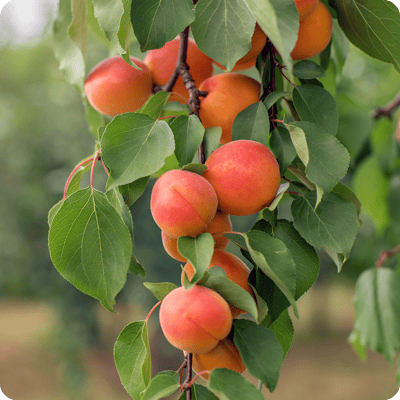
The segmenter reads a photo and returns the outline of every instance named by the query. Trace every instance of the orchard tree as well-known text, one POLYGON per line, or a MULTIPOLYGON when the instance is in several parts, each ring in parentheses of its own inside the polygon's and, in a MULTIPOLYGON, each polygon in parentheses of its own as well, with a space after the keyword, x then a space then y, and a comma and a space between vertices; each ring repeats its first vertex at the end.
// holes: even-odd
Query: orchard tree
MULTIPOLYGON (((296 302, 314 284, 320 270, 317 250, 326 252, 340 271, 349 256, 360 225, 361 204, 351 189, 341 182, 346 177, 352 160, 349 151, 337 138, 339 115, 335 100, 319 79, 329 74, 335 82, 340 78, 350 42, 369 55, 400 69, 400 17, 395 5, 385 0, 231 0, 224 2, 205 0, 149 0, 79 1, 61 0, 54 28, 54 50, 66 79, 81 93, 89 127, 95 141, 93 154, 77 164, 66 183, 63 199, 49 211, 49 245, 52 261, 61 275, 81 291, 99 300, 110 312, 130 273, 144 279, 146 267, 135 257, 134 226, 129 208, 138 200, 152 176, 159 177, 153 187, 150 208, 168 254, 177 260, 177 273, 182 266, 181 287, 168 283, 144 282, 159 302, 144 321, 133 321, 120 333, 114 348, 115 363, 123 385, 134 400, 158 399, 182 391, 181 399, 262 399, 261 388, 265 385, 272 393, 278 382, 280 369, 294 336, 289 307, 299 319, 296 302), (160 326, 167 340, 182 351, 182 366, 176 371, 163 371, 152 377, 147 325, 152 312, 159 305, 160 326), (85 64, 89 33, 98 36, 109 50, 109 55, 88 72, 85 64), (229 215, 242 216, 258 213, 259 219, 248 232, 233 232, 229 215), (103 192, 93 188, 94 166, 101 161, 108 179, 103 192), (142 59, 130 56, 130 44, 135 38, 140 45, 142 59), (224 250, 230 241, 239 247, 242 259, 224 250), (240 374, 246 369, 260 382, 257 388, 240 374), (278 210, 290 202, 290 216, 283 220, 278 210), (90 186, 80 189, 81 177, 90 172, 90 186), (248 69, 258 70, 258 80, 246 75, 248 69), (197 379, 205 379, 206 386, 198 385, 197 379)), ((382 266, 384 262, 399 251, 398 247, 383 253, 378 262, 358 278, 355 299, 356 318, 351 341, 361 357, 368 347, 383 354, 392 364, 400 346, 400 275, 396 269, 382 266)), ((376 117, 391 116, 399 101, 377 111, 376 117)), ((394 158, 398 157, 398 148, 393 138, 394 158)), ((399 229, 394 231, 400 243, 399 229)))

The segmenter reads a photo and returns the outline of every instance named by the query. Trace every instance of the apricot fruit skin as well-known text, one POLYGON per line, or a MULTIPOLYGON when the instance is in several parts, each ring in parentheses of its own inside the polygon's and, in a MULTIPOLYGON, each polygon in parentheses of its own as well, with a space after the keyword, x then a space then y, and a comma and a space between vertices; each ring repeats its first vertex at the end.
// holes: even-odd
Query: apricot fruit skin
MULTIPOLYGON (((207 231, 212 234, 216 234, 224 232, 228 232, 232 230, 232 225, 230 220, 229 215, 222 213, 218 211, 213 219, 208 226, 207 231)), ((162 241, 164 248, 169 255, 173 258, 179 261, 184 262, 188 261, 180 254, 178 250, 177 243, 178 238, 174 238, 168 235, 162 230, 162 241)), ((215 243, 215 249, 225 249, 229 243, 229 239, 221 235, 214 236, 215 243)))
POLYGON ((135 68, 124 61, 121 56, 116 56, 104 60, 96 65, 89 74, 84 84, 84 90, 87 96, 89 103, 99 112, 106 115, 113 116, 123 113, 130 112, 134 112, 144 105, 152 93, 153 87, 153 81, 151 73, 147 66, 139 59, 131 57, 131 59, 141 70, 135 68))
MULTIPOLYGON (((162 48, 148 51, 144 61, 153 75, 153 79, 156 85, 165 85, 169 80, 175 68, 179 51, 180 39, 178 37, 173 40, 165 44, 162 48)), ((195 82, 197 88, 202 81, 212 76, 213 71, 212 60, 198 48, 194 40, 190 37, 188 43, 187 59, 186 61, 189 67, 189 71, 195 82)), ((182 77, 179 77, 172 91, 180 95, 171 94, 170 101, 178 101, 184 104, 189 100, 189 93, 184 84, 182 77)))
POLYGON ((199 115, 204 127, 207 128, 215 126, 219 126, 222 128, 221 145, 231 141, 231 133, 233 122, 238 113, 259 100, 260 92, 260 84, 253 78, 235 72, 216 74, 203 82, 199 87, 199 91, 205 91, 208 93, 206 97, 201 98, 199 115))
POLYGON ((232 327, 232 318, 230 309, 227 302, 217 293, 203 286, 196 285, 192 288, 187 290, 182 286, 171 291, 163 300, 161 304, 159 317, 161 328, 167 340, 174 346, 182 350, 192 353, 204 353, 211 350, 216 347, 219 341, 227 337, 232 327))
MULTIPOLYGON (((225 368, 233 370, 241 374, 246 368, 243 362, 239 351, 231 339, 227 338, 221 340, 215 348, 208 352, 200 354, 193 354, 192 359, 192 365, 194 370, 198 373, 206 370, 210 371, 216 368, 225 368)), ((209 373, 200 375, 207 381, 209 377, 209 373)))
MULTIPOLYGON (((208 268, 214 267, 216 266, 221 268, 225 271, 227 278, 231 280, 244 289, 251 295, 253 296, 253 292, 247 280, 250 273, 250 271, 246 264, 239 258, 233 254, 226 251, 225 250, 215 250, 208 268)), ((188 261, 183 269, 183 273, 186 273, 189 280, 191 280, 195 272, 193 267, 188 261)), ((230 306, 232 317, 236 318, 240 315, 247 312, 231 305, 230 306)))
POLYGON ((209 181, 214 188, 217 194, 219 204, 218 208, 225 213, 238 216, 249 215, 256 213, 269 205, 275 197, 280 185, 280 176, 279 165, 273 153, 265 146, 261 143, 249 140, 238 140, 226 144, 220 147, 213 152, 206 161, 205 164, 208 168, 202 176, 209 181))
POLYGON ((301 21, 311 14, 315 8, 318 1, 319 0, 294 0, 299 14, 299 20, 301 21))
POLYGON ((330 41, 332 34, 332 17, 327 7, 320 1, 318 1, 314 11, 308 16, 300 22, 298 36, 295 46, 291 53, 292 60, 301 60, 313 57, 321 53, 326 48, 330 41))
MULTIPOLYGON (((237 61, 232 71, 236 71, 245 70, 251 68, 255 65, 257 56, 262 50, 266 44, 267 36, 258 24, 256 24, 254 33, 253 34, 251 44, 251 49, 241 58, 237 61)), ((214 62, 220 69, 225 70, 225 68, 220 64, 214 61, 214 62)))
POLYGON ((198 174, 189 171, 181 170, 169 170, 159 177, 154 186, 151 194, 150 207, 153 218, 159 227, 167 234, 172 237, 176 238, 180 236, 195 236, 206 231, 209 224, 215 216, 218 202, 215 191, 208 181, 198 174))

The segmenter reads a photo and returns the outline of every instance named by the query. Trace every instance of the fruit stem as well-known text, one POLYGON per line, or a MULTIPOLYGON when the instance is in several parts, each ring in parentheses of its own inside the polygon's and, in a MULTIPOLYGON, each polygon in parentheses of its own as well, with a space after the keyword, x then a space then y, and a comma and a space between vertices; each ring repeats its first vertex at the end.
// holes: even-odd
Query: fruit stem
POLYGON ((186 382, 182 384, 182 388, 186 390, 188 388, 186 387, 191 387, 196 380, 196 379, 205 374, 210 373, 210 371, 209 370, 205 370, 198 373, 197 374, 190 382, 186 383, 186 382))
POLYGON ((67 193, 69 185, 75 173, 82 167, 86 164, 90 162, 92 162, 94 157, 91 157, 87 159, 78 164, 73 170, 70 174, 65 184, 63 196, 64 201, 65 200, 67 196, 67 193))
POLYGON ((149 312, 145 320, 146 324, 147 323, 150 317, 154 311, 161 303, 161 301, 159 301, 159 302, 155 304, 151 310, 149 312))
POLYGON ((96 153, 94 157, 93 158, 91 170, 90 179, 90 186, 93 193, 93 188, 94 174, 94 170, 96 163, 99 158, 100 152, 100 148, 96 153))
POLYGON ((376 268, 379 269, 382 267, 383 263, 384 263, 392 257, 400 252, 400 244, 399 244, 391 250, 382 251, 376 263, 376 268))

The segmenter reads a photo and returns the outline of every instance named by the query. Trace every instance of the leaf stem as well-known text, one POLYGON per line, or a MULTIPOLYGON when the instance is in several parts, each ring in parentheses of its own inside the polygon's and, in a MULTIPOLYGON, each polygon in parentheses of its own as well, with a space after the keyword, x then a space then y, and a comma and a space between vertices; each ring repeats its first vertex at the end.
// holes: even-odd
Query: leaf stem
POLYGON ((93 189, 94 173, 94 169, 100 154, 100 148, 96 153, 94 157, 93 157, 91 170, 90 179, 90 186, 93 193, 93 189))
POLYGON ((205 374, 211 373, 210 372, 209 370, 205 370, 198 373, 197 374, 190 382, 186 383, 186 382, 182 384, 182 388, 186 390, 187 388, 192 386, 195 381, 201 376, 205 374))
POLYGON ((379 269, 382 267, 383 263, 384 263, 392 257, 397 254, 400 253, 400 244, 399 244, 391 250, 382 251, 376 263, 376 268, 379 269))
POLYGON ((65 184, 63 196, 64 201, 65 200, 67 196, 67 193, 69 185, 75 173, 82 167, 86 164, 93 161, 94 156, 91 157, 83 161, 76 166, 70 174, 65 184))
POLYGON ((161 303, 161 301, 159 301, 159 302, 155 304, 151 310, 149 312, 145 320, 146 324, 147 323, 150 317, 154 311, 161 303))

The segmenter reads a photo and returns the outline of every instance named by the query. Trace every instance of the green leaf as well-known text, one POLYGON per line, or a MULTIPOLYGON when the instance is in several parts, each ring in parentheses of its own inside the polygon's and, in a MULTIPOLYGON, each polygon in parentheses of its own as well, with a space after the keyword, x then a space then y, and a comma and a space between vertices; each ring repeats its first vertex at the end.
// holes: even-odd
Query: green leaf
POLYGON ((365 347, 361 344, 360 340, 360 336, 358 332, 354 331, 352 331, 348 338, 348 342, 351 344, 357 355, 361 360, 365 360, 367 356, 367 351, 365 347))
POLYGON ((239 351, 242 359, 246 367, 251 374, 265 384, 272 393, 275 389, 279 378, 279 374, 283 359, 283 351, 279 342, 272 331, 263 325, 258 325, 251 321, 243 319, 236 319, 233 324, 234 328, 234 333, 233 340, 239 351))
POLYGON ((148 50, 161 48, 167 42, 172 40, 189 25, 195 20, 195 14, 192 0, 132 0, 131 9, 131 22, 136 37, 140 44, 140 49, 143 53, 148 50))
POLYGON ((283 352, 283 357, 285 357, 287 353, 291 346, 294 336, 294 327, 287 309, 282 312, 278 318, 271 324, 269 328, 274 334, 276 338, 279 342, 282 348, 283 352))
POLYGON ((202 176, 207 169, 207 166, 203 164, 194 163, 190 163, 182 167, 181 169, 196 173, 202 176))
POLYGON ((167 294, 174 289, 178 287, 175 284, 167 282, 162 283, 158 283, 144 282, 143 285, 153 293, 156 298, 160 301, 162 301, 167 294))
POLYGON ((132 248, 131 236, 129 231, 117 210, 113 207, 103 193, 88 188, 79 191, 67 198, 53 219, 49 233, 49 246, 51 258, 55 266, 62 276, 83 292, 99 300, 108 310, 112 310, 115 297, 125 284, 131 258, 132 248))
POLYGON ((105 116, 104 116, 93 108, 88 101, 87 97, 85 96, 82 98, 85 111, 86 120, 88 125, 89 130, 92 135, 97 142, 101 137, 100 133, 103 128, 104 130, 105 120, 105 116))
POLYGON ((342 72, 350 47, 349 42, 347 38, 340 27, 337 20, 334 18, 333 23, 332 41, 331 41, 334 52, 332 56, 332 60, 335 64, 337 76, 341 76, 342 72))
POLYGON ((157 400, 171 395, 177 391, 180 387, 179 382, 179 377, 176 371, 162 371, 155 375, 151 380, 141 400, 157 400))
POLYGON ((293 70, 293 75, 299 78, 304 79, 311 79, 323 77, 327 76, 323 68, 318 64, 313 61, 309 60, 301 60, 294 65, 293 70))
POLYGON ((72 20, 68 30, 68 35, 72 41, 76 43, 79 47, 81 51, 84 58, 86 58, 87 48, 87 17, 86 0, 71 0, 71 4, 72 20))
POLYGON ((158 119, 162 116, 165 107, 168 103, 171 92, 160 91, 151 96, 143 106, 143 107, 136 112, 140 113, 145 114, 154 119, 158 119))
POLYGON ((290 185, 288 182, 282 183, 279 187, 275 197, 271 203, 267 208, 270 211, 274 211, 277 207, 283 196, 288 189, 290 185))
MULTIPOLYGON (((192 394, 192 400, 218 400, 218 398, 204 386, 195 384, 193 384, 192 387, 192 391, 191 396, 192 394)), ((186 400, 186 392, 184 391, 181 395, 178 400, 186 400)))
POLYGON ((323 194, 328 193, 345 175, 348 169, 350 161, 350 157, 348 152, 344 146, 334 137, 313 123, 309 122, 296 122, 285 126, 288 127, 294 146, 299 157, 306 167, 306 177, 313 183, 317 185, 317 189, 318 197, 316 206, 321 199, 323 194))
POLYGON ((79 46, 67 35, 72 22, 71 0, 60 0, 59 4, 58 15, 53 25, 53 46, 55 55, 59 63, 59 68, 65 76, 66 80, 82 93, 83 93, 83 84, 85 76, 85 62, 83 53, 79 46))
POLYGON ((373 268, 365 271, 360 275, 356 283, 354 300, 355 310, 355 321, 353 334, 358 335, 358 340, 359 344, 372 350, 383 354, 388 361, 393 364, 396 354, 400 349, 400 275, 391 269, 385 268, 373 268))
POLYGON ((151 359, 149 343, 147 331, 147 326, 145 321, 135 321, 125 327, 119 336, 114 346, 114 357, 116 366, 120 377, 121 383, 134 400, 139 400, 141 397, 141 393, 145 390, 149 383, 151 378, 151 359))
POLYGON ((119 189, 122 195, 126 196, 126 200, 125 202, 128 207, 129 207, 134 204, 143 193, 146 187, 147 183, 149 179, 149 176, 145 176, 147 177, 140 178, 131 183, 124 185, 119 186, 119 189))
POLYGON ((207 384, 207 388, 218 395, 219 395, 222 400, 264 400, 264 397, 258 389, 254 387, 251 383, 240 374, 232 370, 221 368, 214 368, 209 375, 209 380, 207 384))
POLYGON ((180 166, 181 167, 192 162, 195 155, 203 139, 205 130, 199 119, 196 115, 187 116, 183 115, 174 119, 169 125, 173 133, 175 140, 175 154, 180 166))
POLYGON ((117 186, 130 183, 138 179, 150 175, 160 169, 165 164, 165 159, 173 153, 174 149, 174 141, 172 132, 168 125, 165 121, 157 121, 144 114, 136 113, 125 113, 117 116, 108 124, 101 141, 102 157, 104 162, 110 170, 110 175, 114 182, 108 187, 111 189, 117 186))
POLYGON ((193 36, 199 48, 212 59, 221 64, 228 70, 232 70, 237 61, 247 53, 251 47, 251 39, 253 35, 255 27, 255 20, 248 8, 244 0, 231 0, 227 2, 208 0, 199 0, 196 6, 196 20, 191 26, 193 36))
POLYGON ((287 128, 279 125, 276 129, 273 130, 270 137, 269 142, 270 147, 278 161, 280 168, 280 175, 283 176, 286 171, 288 167, 292 162, 296 156, 296 150, 293 144, 291 139, 290 134, 287 128))
POLYGON ((195 272, 190 283, 186 287, 187 289, 192 287, 201 279, 208 268, 209 267, 214 249, 214 240, 211 234, 207 233, 204 233, 194 237, 183 236, 178 238, 177 245, 179 253, 193 266, 195 272))
POLYGON ((302 121, 312 122, 319 126, 321 129, 334 136, 336 135, 338 127, 338 122, 339 116, 335 100, 329 92, 318 86, 305 84, 307 85, 296 86, 293 92, 293 100, 296 110, 302 121))
POLYGON ((218 293, 230 304, 249 313, 258 321, 258 309, 253 297, 244 289, 225 276, 213 275, 215 276, 210 275, 204 282, 200 282, 202 285, 218 293))
POLYGON ((283 63, 290 71, 292 68, 292 60, 290 54, 294 47, 297 40, 299 25, 299 20, 297 8, 292 0, 245 0, 246 3, 262 29, 271 41, 283 59, 283 63))
POLYGON ((281 240, 272 237, 266 233, 256 230, 252 230, 243 235, 246 242, 249 253, 257 265, 280 289, 293 307, 295 313, 297 316, 297 308, 294 296, 296 287, 296 268, 291 254, 285 245, 281 240))
POLYGON ((256 287, 251 284, 251 278, 253 271, 251 271, 248 279, 250 287, 252 288, 256 303, 257 307, 257 316, 256 320, 257 324, 260 324, 266 317, 269 311, 268 305, 266 301, 264 300, 262 296, 260 296, 256 288, 256 287))
POLYGON ((278 91, 274 91, 274 92, 269 93, 263 102, 267 110, 269 110, 278 100, 287 96, 291 95, 291 92, 278 91))
POLYGON ((357 213, 353 204, 332 193, 327 194, 315 209, 316 197, 316 192, 310 192, 294 200, 291 207, 294 220, 294 227, 309 244, 315 247, 323 247, 331 250, 337 253, 343 258, 338 266, 339 272, 342 265, 348 258, 358 230, 357 213))
POLYGON ((49 210, 48 217, 48 223, 49 227, 50 227, 55 216, 63 204, 64 200, 65 199, 63 199, 58 202, 49 210))
POLYGON ((342 183, 338 181, 338 183, 331 191, 331 193, 337 194, 339 196, 343 199, 347 201, 352 202, 357 212, 357 216, 359 217, 361 210, 361 203, 353 191, 342 183))
POLYGON ((240 140, 242 139, 256 141, 268 146, 269 122, 269 117, 267 109, 262 102, 258 102, 249 106, 242 111, 235 117, 232 128, 232 140, 240 140))
POLYGON ((214 127, 208 128, 205 130, 204 139, 204 147, 205 157, 206 159, 210 156, 213 151, 217 149, 220 143, 220 141, 222 133, 222 128, 218 126, 219 127, 214 127))
POLYGON ((372 57, 393 64, 398 71, 400 71, 400 17, 398 9, 392 2, 384 0, 376 0, 372 1, 362 0, 336 0, 333 6, 338 11, 338 19, 340 26, 345 33, 347 37, 353 44, 372 57))

